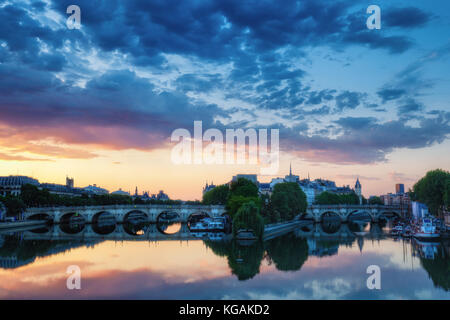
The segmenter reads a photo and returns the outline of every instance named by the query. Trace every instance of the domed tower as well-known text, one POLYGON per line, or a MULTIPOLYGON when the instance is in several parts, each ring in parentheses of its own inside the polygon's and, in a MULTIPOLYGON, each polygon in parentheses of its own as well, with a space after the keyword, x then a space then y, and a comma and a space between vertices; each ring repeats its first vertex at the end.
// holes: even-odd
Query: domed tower
POLYGON ((359 181, 359 179, 358 177, 355 185, 355 192, 356 194, 359 198, 360 206, 362 203, 362 194, 361 189, 362 189, 361 185, 359 181))

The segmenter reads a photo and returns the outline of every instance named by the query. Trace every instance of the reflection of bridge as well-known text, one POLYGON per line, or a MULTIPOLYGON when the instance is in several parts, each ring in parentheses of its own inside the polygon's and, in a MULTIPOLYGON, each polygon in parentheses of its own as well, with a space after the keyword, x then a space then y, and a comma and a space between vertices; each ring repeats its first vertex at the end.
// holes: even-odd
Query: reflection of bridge
POLYGON ((24 215, 26 219, 32 218, 45 217, 52 219, 54 223, 59 223, 62 221, 68 221, 70 217, 77 216, 83 217, 85 222, 92 223, 101 216, 113 216, 117 222, 125 222, 129 216, 136 216, 140 215, 146 221, 152 223, 156 223, 162 214, 166 214, 170 216, 175 214, 179 217, 179 221, 183 223, 187 223, 193 214, 205 214, 211 217, 220 216, 225 213, 225 207, 218 205, 158 205, 150 204, 148 205, 119 205, 97 206, 73 207, 49 207, 31 208, 27 209, 24 215))
POLYGON ((305 225, 299 228, 295 229, 294 233, 298 237, 308 238, 311 237, 337 239, 339 238, 344 239, 353 238, 363 236, 371 238, 380 238, 385 237, 382 228, 378 224, 374 223, 370 223, 370 230, 366 232, 364 230, 367 224, 368 223, 362 222, 356 222, 351 224, 345 223, 334 223, 326 224, 322 223, 310 223, 309 225, 305 225))
POLYGON ((192 234, 186 224, 181 224, 181 227, 179 231, 173 234, 165 234, 161 232, 156 224, 151 224, 143 228, 143 232, 136 234, 126 228, 123 224, 111 225, 113 229, 109 234, 101 234, 93 230, 96 226, 87 224, 80 232, 73 234, 67 233, 61 230, 60 226, 53 226, 48 232, 40 233, 29 231, 23 232, 23 239, 26 240, 94 240, 139 241, 150 241, 173 240, 194 240, 199 238, 192 234))
POLYGON ((407 210, 407 208, 399 206, 371 205, 312 205, 307 208, 307 211, 303 218, 311 218, 315 220, 313 221, 320 222, 325 214, 335 215, 339 217, 342 222, 346 222, 353 215, 366 215, 370 216, 371 220, 375 222, 379 220, 380 217, 390 214, 394 214, 398 216, 402 216, 407 210))

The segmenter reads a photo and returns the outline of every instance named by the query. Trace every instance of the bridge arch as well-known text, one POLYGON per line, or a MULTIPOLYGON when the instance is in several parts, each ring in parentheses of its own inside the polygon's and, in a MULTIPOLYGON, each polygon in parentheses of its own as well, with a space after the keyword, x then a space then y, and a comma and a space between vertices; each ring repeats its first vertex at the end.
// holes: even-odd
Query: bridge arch
POLYGON ((335 218, 341 220, 340 213, 333 210, 328 210, 321 213, 320 216, 319 220, 322 221, 325 219, 329 218, 333 219, 335 218))
POLYGON ((378 217, 385 217, 387 219, 396 217, 398 218, 402 218, 401 214, 398 212, 394 210, 386 210, 379 213, 378 217))
POLYGON ((80 214, 76 212, 69 212, 60 215, 58 221, 60 230, 65 233, 68 234, 76 234, 82 232, 85 227, 87 220, 85 216, 80 214))
POLYGON ((28 220, 51 220, 53 223, 54 219, 54 215, 53 214, 45 213, 37 213, 30 215, 25 219, 28 220))
POLYGON ((189 226, 193 223, 197 222, 202 219, 205 218, 209 218, 211 217, 207 212, 203 211, 198 211, 189 215, 186 222, 187 222, 188 226, 189 226))
POLYGON ((136 209, 128 212, 123 216, 123 221, 121 222, 125 223, 129 220, 133 219, 134 220, 145 222, 149 221, 149 215, 143 211, 141 210, 136 209))
POLYGON ((76 220, 81 222, 82 219, 86 224, 86 220, 87 220, 85 216, 76 212, 68 212, 70 213, 65 213, 60 215, 59 218, 59 223, 70 223, 72 218, 76 218, 76 220))
POLYGON ((339 234, 341 227, 341 219, 334 219, 330 221, 324 220, 326 221, 322 220, 320 224, 321 230, 324 234, 329 235, 334 235, 339 234))
POLYGON ((116 217, 115 215, 110 212, 105 210, 106 211, 101 211, 94 214, 92 217, 90 222, 93 224, 97 224, 101 219, 106 220, 114 220, 114 222, 117 222, 116 217))
POLYGON ((94 232, 100 235, 108 235, 112 233, 116 230, 117 226, 117 224, 116 223, 108 224, 104 224, 92 223, 91 227, 93 232, 94 232))
POLYGON ((156 221, 156 226, 159 232, 165 235, 170 235, 177 234, 181 229, 181 225, 183 221, 181 214, 180 214, 173 210, 166 210, 158 214, 156 221))
POLYGON ((158 223, 163 222, 181 222, 182 218, 181 214, 175 211, 176 210, 172 210, 168 209, 170 210, 165 210, 159 213, 156 219, 157 224, 158 223))
POLYGON ((372 219, 372 215, 369 211, 365 210, 352 210, 347 216, 347 221, 349 221, 353 219, 360 218, 366 220, 370 220, 372 219))

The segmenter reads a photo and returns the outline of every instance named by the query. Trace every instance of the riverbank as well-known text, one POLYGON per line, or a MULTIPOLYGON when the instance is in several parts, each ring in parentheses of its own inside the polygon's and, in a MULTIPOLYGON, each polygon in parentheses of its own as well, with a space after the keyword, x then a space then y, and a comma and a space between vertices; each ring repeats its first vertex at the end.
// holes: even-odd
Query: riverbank
POLYGON ((310 222, 304 221, 296 220, 292 220, 290 221, 272 224, 267 224, 264 229, 263 240, 268 240, 281 235, 283 234, 291 231, 298 227, 308 223, 310 222))
POLYGON ((32 221, 29 220, 25 221, 5 222, 0 222, 0 230, 6 230, 19 228, 34 227, 45 226, 47 222, 43 220, 38 220, 32 221))

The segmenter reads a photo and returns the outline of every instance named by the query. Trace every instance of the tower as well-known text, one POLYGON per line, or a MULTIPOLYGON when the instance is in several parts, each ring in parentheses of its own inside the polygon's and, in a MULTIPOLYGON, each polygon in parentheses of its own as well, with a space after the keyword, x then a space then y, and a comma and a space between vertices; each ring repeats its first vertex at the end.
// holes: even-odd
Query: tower
POLYGON ((69 188, 74 188, 74 179, 72 178, 68 178, 70 177, 66 176, 66 187, 69 188))
POLYGON ((361 206, 362 203, 362 194, 361 189, 362 189, 361 185, 359 181, 359 179, 358 177, 355 185, 355 192, 358 197, 359 197, 359 202, 361 206))

